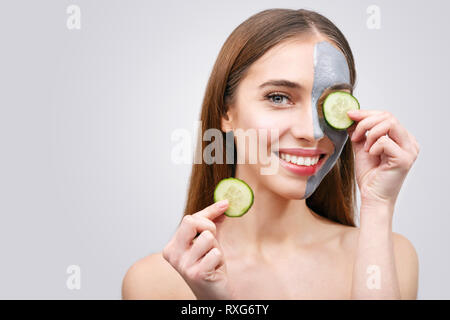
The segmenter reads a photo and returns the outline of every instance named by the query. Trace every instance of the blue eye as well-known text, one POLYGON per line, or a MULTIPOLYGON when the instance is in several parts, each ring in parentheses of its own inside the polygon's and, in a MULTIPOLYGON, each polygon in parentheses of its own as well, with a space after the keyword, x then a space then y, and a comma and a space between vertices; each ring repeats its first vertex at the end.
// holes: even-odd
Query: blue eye
POLYGON ((282 102, 284 98, 288 100, 290 100, 288 96, 280 93, 273 93, 268 95, 267 94, 266 98, 275 104, 278 105, 282 102), (277 98, 276 99, 274 102, 273 98, 277 98), (278 98, 281 97, 281 99, 278 98))

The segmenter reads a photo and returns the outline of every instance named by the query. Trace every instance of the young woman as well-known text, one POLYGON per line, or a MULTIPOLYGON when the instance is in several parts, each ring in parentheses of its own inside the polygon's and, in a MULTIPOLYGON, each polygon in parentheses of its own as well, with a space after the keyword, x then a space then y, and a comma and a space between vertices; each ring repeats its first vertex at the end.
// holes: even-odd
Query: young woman
MULTIPOLYGON (((231 163, 221 162, 194 164, 183 218, 176 232, 161 253, 155 253, 136 262, 128 271, 123 281, 122 296, 126 299, 416 299, 418 283, 418 260, 414 247, 405 237, 392 232, 392 218, 398 193, 405 178, 420 151, 418 143, 390 112, 361 109, 348 116, 356 122, 348 130, 336 131, 326 124, 321 113, 322 98, 334 90, 353 92, 356 76, 352 52, 344 36, 333 23, 318 13, 306 10, 272 9, 255 14, 236 28, 222 47, 209 80, 201 111, 202 129, 219 128, 223 134, 223 151, 227 134, 254 129, 277 129, 278 135, 269 137, 265 146, 270 153, 270 163, 280 165, 274 174, 261 174, 262 163, 248 163, 248 151, 240 139, 235 140, 234 151, 245 158, 245 163, 231 163), (254 191, 254 204, 246 214, 239 218, 230 218, 223 215, 228 206, 227 200, 213 204, 213 190, 220 179, 235 177, 246 181, 254 191), (356 207, 356 182, 360 190, 360 225, 356 227, 354 221, 356 207)), ((207 144, 204 140, 201 146, 203 151, 207 144)))

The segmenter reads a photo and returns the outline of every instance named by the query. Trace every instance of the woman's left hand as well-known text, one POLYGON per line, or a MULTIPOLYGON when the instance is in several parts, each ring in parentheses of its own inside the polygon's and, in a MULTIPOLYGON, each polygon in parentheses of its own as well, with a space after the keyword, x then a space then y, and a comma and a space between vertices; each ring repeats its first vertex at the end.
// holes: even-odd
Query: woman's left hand
POLYGON ((347 131, 353 143, 353 148, 355 155, 355 169, 357 182, 360 190, 362 203, 384 203, 394 206, 402 184, 408 172, 417 158, 419 151, 419 145, 414 136, 407 131, 391 113, 385 111, 371 110, 357 110, 353 113, 348 113, 349 117, 356 122, 347 131), (367 138, 365 134, 368 129, 367 138))

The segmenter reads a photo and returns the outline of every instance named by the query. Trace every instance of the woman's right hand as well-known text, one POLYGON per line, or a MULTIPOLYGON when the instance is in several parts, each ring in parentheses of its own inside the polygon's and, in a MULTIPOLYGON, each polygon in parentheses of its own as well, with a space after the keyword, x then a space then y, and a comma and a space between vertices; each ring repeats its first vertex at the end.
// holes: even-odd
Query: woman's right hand
POLYGON ((185 215, 174 236, 164 248, 162 253, 164 258, 173 266, 184 279, 198 299, 203 300, 217 299, 226 300, 232 299, 232 290, 229 285, 224 258, 223 252, 216 238, 216 226, 213 220, 223 214, 228 207, 228 200, 223 200, 213 204, 198 212, 191 215, 185 215), (195 236, 200 233, 198 237, 195 236))

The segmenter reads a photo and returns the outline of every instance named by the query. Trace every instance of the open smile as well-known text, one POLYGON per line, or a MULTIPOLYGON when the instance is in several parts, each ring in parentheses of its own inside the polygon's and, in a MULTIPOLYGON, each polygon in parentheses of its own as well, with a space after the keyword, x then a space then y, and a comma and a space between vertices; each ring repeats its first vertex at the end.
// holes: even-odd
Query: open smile
POLYGON ((327 155, 323 153, 317 155, 309 156, 299 156, 301 155, 285 152, 278 151, 274 152, 280 160, 280 165, 295 174, 305 176, 314 175, 324 162, 327 155))

